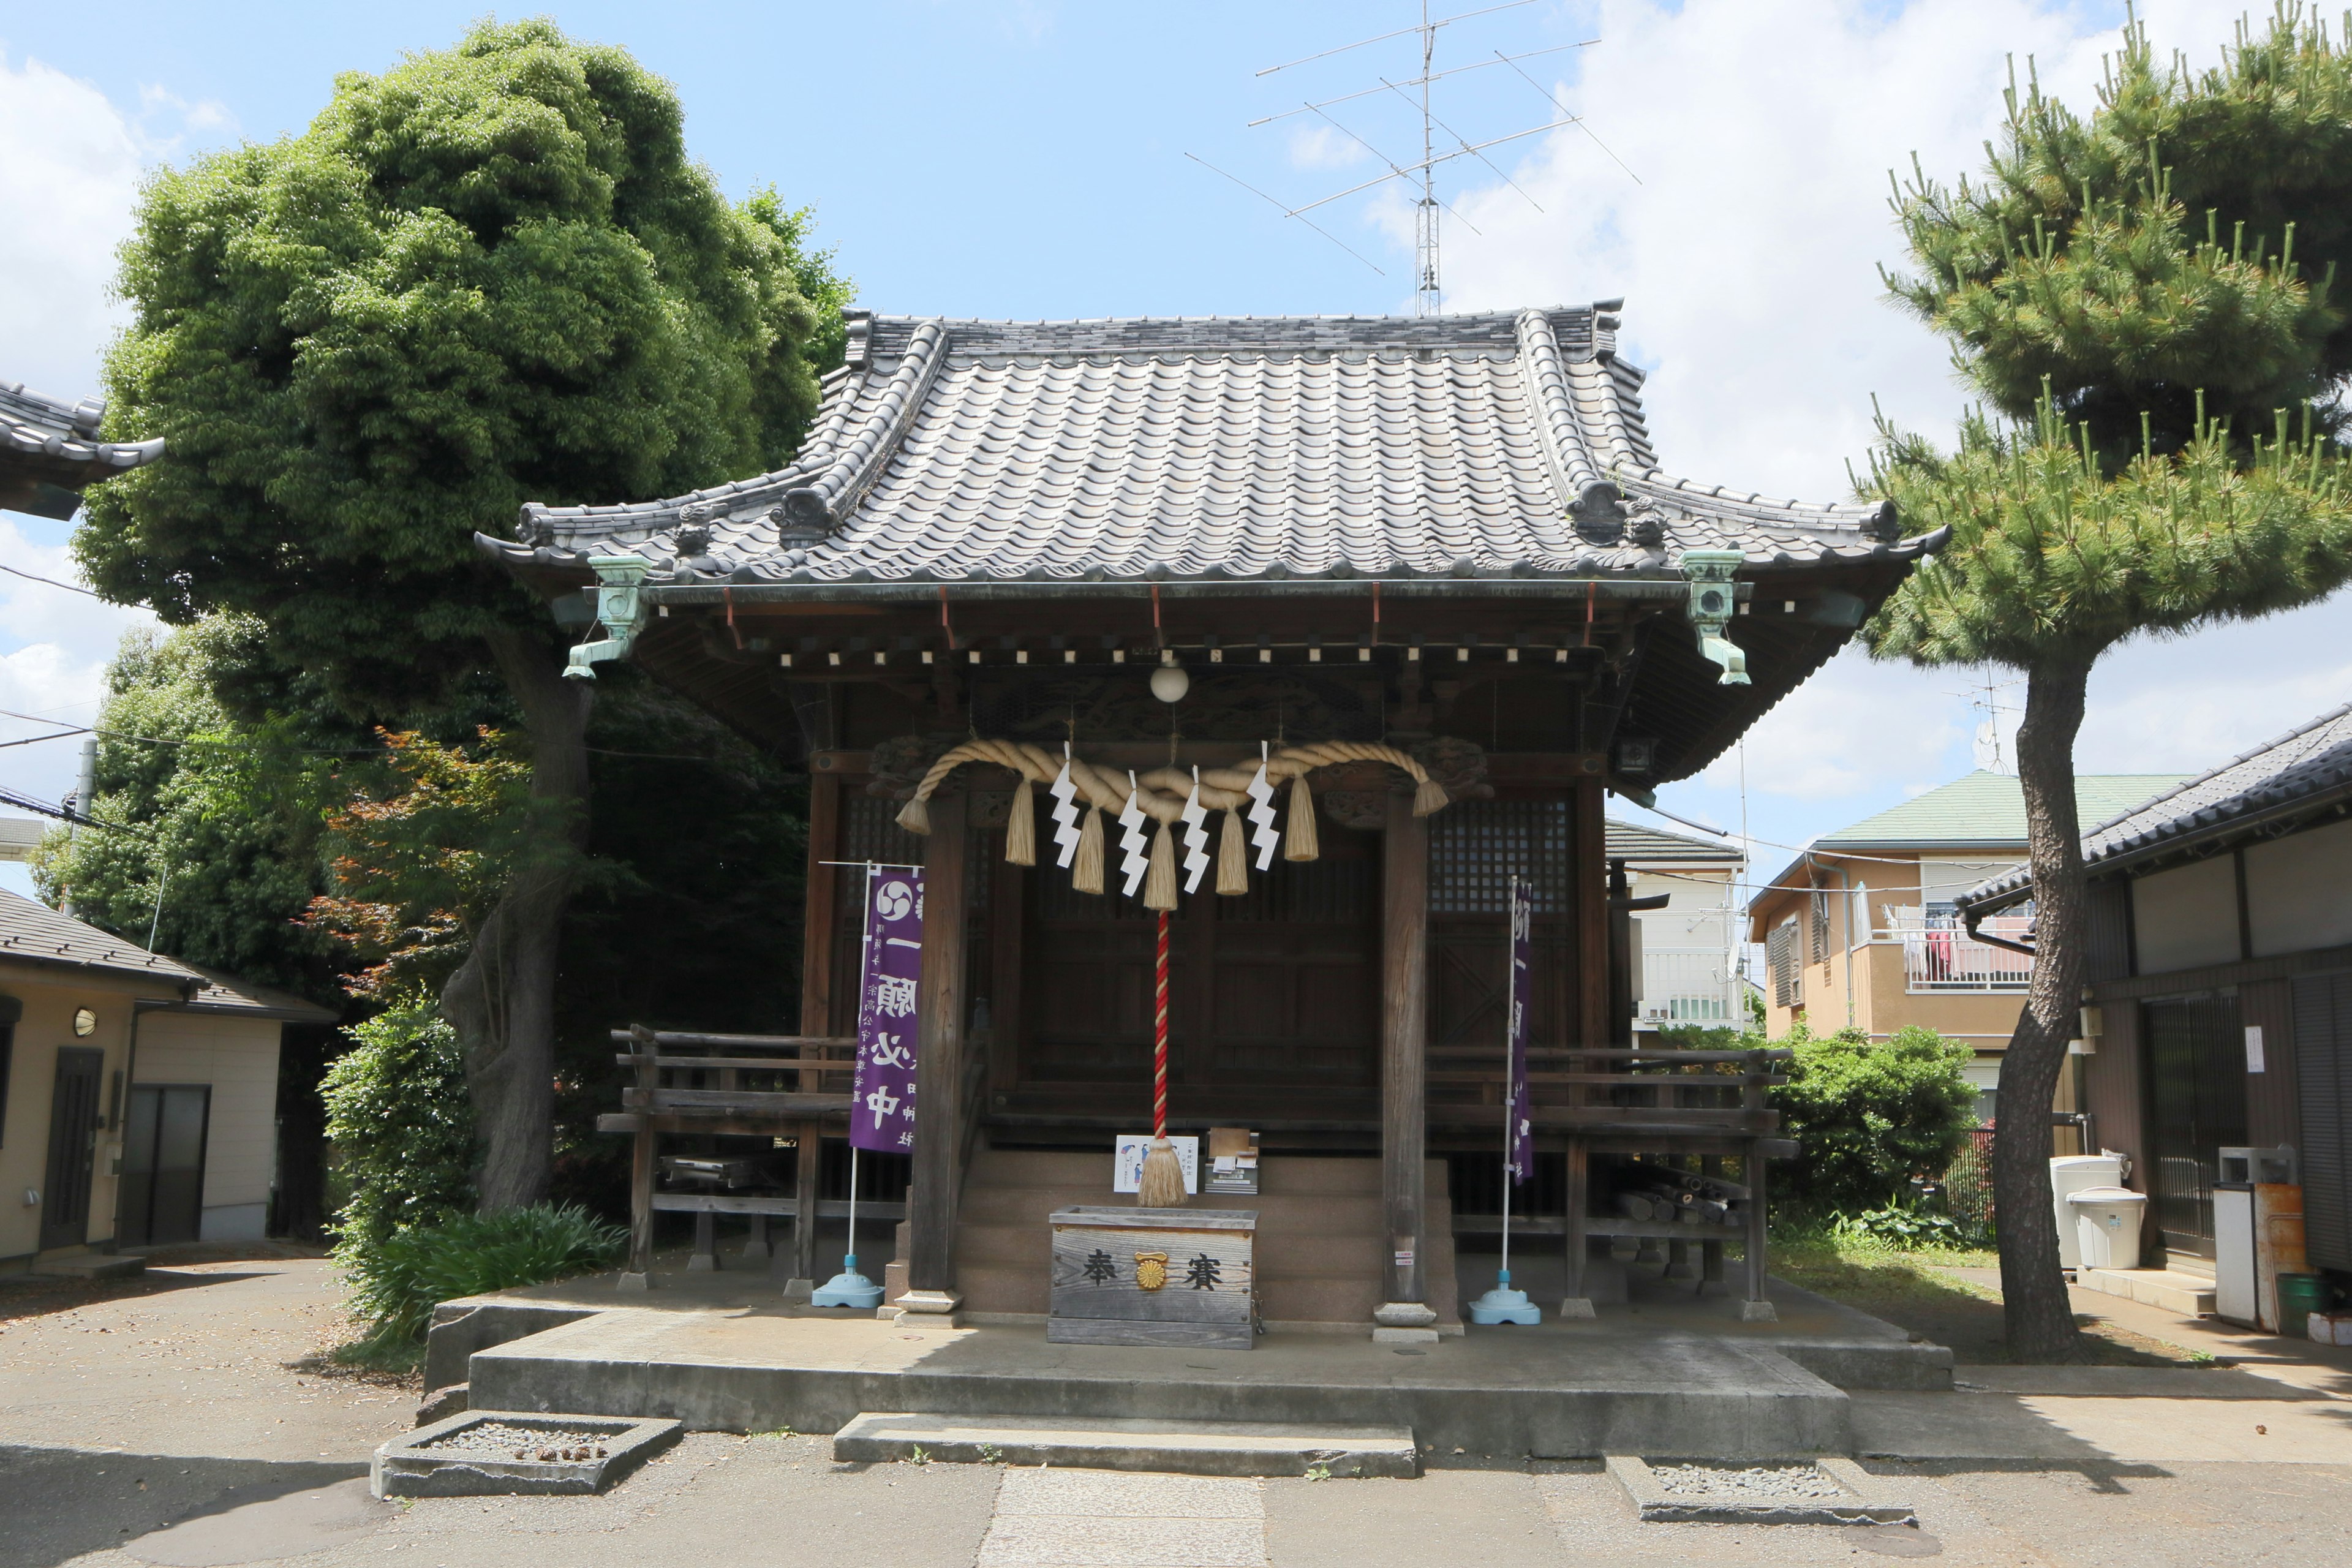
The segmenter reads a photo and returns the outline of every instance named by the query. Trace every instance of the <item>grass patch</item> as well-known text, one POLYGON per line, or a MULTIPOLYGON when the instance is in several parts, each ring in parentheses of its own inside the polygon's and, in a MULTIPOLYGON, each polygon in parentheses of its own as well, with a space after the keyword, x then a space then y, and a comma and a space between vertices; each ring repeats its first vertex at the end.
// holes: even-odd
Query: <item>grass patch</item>
MULTIPOLYGON (((1824 1233, 1801 1234, 1774 1247, 1772 1271, 1790 1283, 1855 1308, 1952 1350, 1959 1364, 2013 1364, 2005 1338, 2001 1297, 1996 1285, 1962 1278, 1957 1269, 1998 1269, 1998 1254, 1989 1250, 1956 1249, 1916 1250, 1843 1239, 1824 1233)), ((2094 1364, 2186 1367, 2213 1365, 2210 1355, 2152 1339, 2092 1316, 2077 1313, 2094 1364)))

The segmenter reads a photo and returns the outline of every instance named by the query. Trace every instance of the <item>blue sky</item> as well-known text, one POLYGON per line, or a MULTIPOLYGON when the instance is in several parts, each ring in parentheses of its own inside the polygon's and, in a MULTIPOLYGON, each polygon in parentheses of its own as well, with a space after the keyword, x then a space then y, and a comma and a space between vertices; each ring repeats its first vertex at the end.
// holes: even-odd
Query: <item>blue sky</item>
MULTIPOLYGON (((1404 37, 1260 78, 1259 69, 1417 19, 1406 2, 1160 6, 891 0, 857 5, 557 4, 542 7, 576 36, 624 45, 678 87, 691 148, 732 195, 767 183, 810 205, 866 304, 888 311, 1009 317, 1409 310, 1411 222, 1392 182, 1317 215, 1368 266, 1184 155, 1188 152, 1294 203, 1355 184, 1417 152, 1418 121, 1387 93, 1253 130, 1247 121, 1414 74, 1418 50, 1404 37)), ((1901 259, 1885 208, 1886 171, 1917 153, 1932 172, 1972 169, 1995 125, 2009 57, 2035 56, 2044 82, 2084 104, 2123 6, 2012 0, 1541 1, 1444 29, 1438 67, 1601 38, 1525 62, 1535 84, 1499 66, 1439 84, 1437 113, 1472 141, 1541 124, 1558 104, 1586 120, 1448 169, 1447 300, 1464 310, 1625 297, 1628 353, 1652 373, 1648 405, 1666 467, 1693 477, 1811 499, 1836 498, 1866 446, 1873 395, 1903 421, 1945 428, 1961 404, 1938 344, 1881 301, 1876 267, 1901 259)), ((299 130, 327 100, 334 75, 454 41, 479 10, 426 1, 394 6, 111 4, 104 14, 20 8, 0 25, 0 377, 72 397, 90 393, 114 313, 105 284, 143 168, 299 130)), ((1754 834, 1765 871, 1803 841, 1966 771, 1979 719, 1964 672, 1913 672, 1846 655, 1764 720, 1739 753, 1662 797, 1675 810, 1754 834)), ((2352 695, 2339 605, 2115 655, 2101 667, 2079 755, 2086 771, 2200 770, 2352 695)), ((0 708, 88 721, 105 656, 139 616, 8 578, 0 588, 0 708)), ((2162 44, 2209 58, 2243 5, 2159 0, 2140 5, 2162 44)), ((0 749, 0 783, 53 799, 71 784, 71 743, 0 749)), ((64 525, 0 515, 0 563, 68 574, 64 525)), ((37 728, 0 718, 0 742, 37 728)))

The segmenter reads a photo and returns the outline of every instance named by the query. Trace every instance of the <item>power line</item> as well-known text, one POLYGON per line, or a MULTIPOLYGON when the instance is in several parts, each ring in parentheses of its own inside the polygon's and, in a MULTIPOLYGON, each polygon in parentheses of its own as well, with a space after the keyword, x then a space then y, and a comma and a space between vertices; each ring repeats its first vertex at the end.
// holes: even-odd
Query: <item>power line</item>
POLYGON ((0 563, 0 571, 27 580, 72 592, 94 598, 101 598, 105 596, 89 588, 48 578, 0 563))

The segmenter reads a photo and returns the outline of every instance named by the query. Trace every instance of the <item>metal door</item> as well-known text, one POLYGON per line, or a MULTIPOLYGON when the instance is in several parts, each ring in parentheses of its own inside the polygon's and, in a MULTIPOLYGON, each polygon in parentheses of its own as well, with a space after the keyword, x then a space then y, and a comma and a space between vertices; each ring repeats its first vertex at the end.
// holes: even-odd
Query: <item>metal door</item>
POLYGON ((2155 1159, 2151 1184, 2158 1225, 2168 1249, 2211 1258, 2215 1255, 2212 1185, 2219 1176, 2219 1149, 2248 1142, 2242 1026, 2236 992, 2227 990, 2145 1003, 2149 1126, 2155 1159))
POLYGON ((121 1241, 132 1247, 199 1240, 210 1088, 203 1085, 140 1085, 131 1089, 125 1131, 121 1211, 121 1241))
POLYGON ((38 1244, 42 1250, 86 1243, 100 1115, 103 1052, 93 1047, 60 1047, 57 1058, 42 1221, 38 1244))

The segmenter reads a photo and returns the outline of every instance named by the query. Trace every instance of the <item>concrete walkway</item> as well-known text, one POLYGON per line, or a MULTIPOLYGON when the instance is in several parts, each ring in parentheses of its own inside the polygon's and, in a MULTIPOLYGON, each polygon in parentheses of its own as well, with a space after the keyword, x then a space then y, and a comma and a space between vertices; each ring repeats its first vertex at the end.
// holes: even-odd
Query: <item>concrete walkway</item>
MULTIPOLYGON (((1874 1556, 1936 1556, 1958 1563, 2204 1568, 2339 1563, 2352 1557, 2352 1394, 2336 1356, 2283 1340, 2239 1344, 2247 1364, 2226 1371, 1964 1368, 1955 1394, 1856 1394, 1882 1474, 1917 1505, 1920 1529, 1640 1524, 1614 1482, 1591 1464, 1440 1468, 1414 1481, 1202 1480, 937 1465, 834 1465, 823 1438, 695 1434, 604 1498, 369 1501, 355 1478, 373 1443, 407 1425, 409 1396, 287 1370, 334 1331, 334 1288, 324 1265, 304 1261, 193 1270, 185 1289, 0 1325, 0 1568, 285 1563, 317 1568, 381 1565, 758 1568, 795 1562, 856 1563, 861 1568, 964 1568, 1013 1563, 1104 1568, 1421 1568, 1465 1562, 1489 1568, 1671 1568, 1854 1563, 1874 1556)), ((1438 1455, 1439 1467, 1469 1465, 1475 1456, 1438 1455)))

